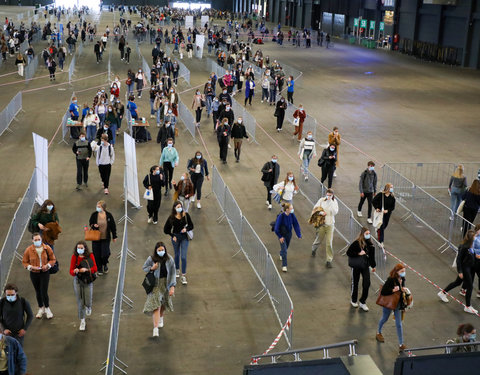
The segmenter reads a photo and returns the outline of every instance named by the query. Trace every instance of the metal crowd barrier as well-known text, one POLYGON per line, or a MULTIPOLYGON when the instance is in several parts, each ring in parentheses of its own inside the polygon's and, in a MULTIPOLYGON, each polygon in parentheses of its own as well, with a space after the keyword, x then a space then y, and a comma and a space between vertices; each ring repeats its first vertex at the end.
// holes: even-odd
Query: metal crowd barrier
POLYGON ((248 221, 243 215, 235 199, 226 185, 215 166, 212 167, 212 188, 222 211, 222 215, 217 221, 222 221, 225 217, 233 232, 242 252, 251 266, 262 286, 262 291, 258 293, 256 297, 263 293, 258 302, 266 296, 268 296, 271 303, 280 326, 282 328, 281 334, 285 339, 289 349, 292 348, 293 330, 293 303, 291 299, 275 264, 267 249, 262 241, 248 221))
POLYGON ((151 69, 149 65, 143 56, 142 57, 142 69, 145 76, 148 82, 149 80, 150 82, 150 71, 151 69))
POLYGON ((190 86, 190 75, 191 75, 190 71, 182 62, 178 61, 179 67, 180 67, 179 72, 179 78, 183 78, 190 86))
MULTIPOLYGON (((75 68, 76 62, 76 55, 73 55, 72 59, 69 65, 68 75, 68 79, 69 83, 71 83, 75 68)), ((110 68, 110 60, 109 62, 109 70, 110 68)))
MULTIPOLYGON (((69 127, 67 126, 68 120, 71 116, 67 108, 66 112, 63 117, 62 120, 61 129, 62 127, 62 138, 60 142, 58 142, 59 144, 63 142, 64 143, 68 145, 68 143, 66 139, 67 136, 69 131, 69 127)), ((73 92, 69 103, 71 103, 72 99, 75 95, 73 92)))
POLYGON ((24 73, 26 82, 27 82, 33 78, 38 67, 38 56, 37 54, 29 64, 25 66, 24 73))
POLYGON ((185 124, 186 130, 190 133, 192 137, 194 142, 198 142, 196 140, 196 125, 195 120, 191 112, 190 111, 181 100, 179 100, 178 107, 178 111, 180 120, 185 124))
POLYGON ((15 95, 2 112, 0 112, 0 136, 7 130, 11 132, 13 131, 8 127, 15 118, 19 112, 23 110, 22 107, 22 92, 20 91, 15 95))
POLYGON ((14 215, 5 239, 0 255, 0 288, 3 291, 7 281, 13 261, 16 255, 20 260, 22 257, 17 250, 29 221, 31 213, 35 205, 35 200, 37 195, 36 174, 36 168, 33 173, 28 186, 18 207, 14 215))

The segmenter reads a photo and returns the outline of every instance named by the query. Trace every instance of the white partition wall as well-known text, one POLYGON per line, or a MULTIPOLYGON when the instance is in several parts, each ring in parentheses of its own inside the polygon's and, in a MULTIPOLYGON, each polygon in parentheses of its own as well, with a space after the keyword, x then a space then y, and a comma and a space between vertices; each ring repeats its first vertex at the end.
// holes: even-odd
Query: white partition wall
POLYGON ((37 193, 36 200, 39 205, 42 205, 45 200, 48 199, 48 140, 34 133, 32 133, 33 137, 35 156, 36 173, 37 185, 37 193))
POLYGON ((125 183, 127 184, 127 195, 125 198, 136 207, 141 207, 140 202, 138 180, 137 166, 136 155, 136 149, 135 140, 131 136, 124 132, 124 149, 125 153, 126 179, 125 183))

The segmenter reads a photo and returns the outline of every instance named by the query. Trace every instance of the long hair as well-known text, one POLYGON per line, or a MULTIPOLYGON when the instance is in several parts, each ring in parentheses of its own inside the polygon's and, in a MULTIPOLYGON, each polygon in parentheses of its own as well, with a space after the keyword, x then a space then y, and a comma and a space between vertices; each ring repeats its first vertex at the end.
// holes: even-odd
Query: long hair
POLYGON ((469 187, 469 192, 476 195, 480 195, 480 182, 479 180, 475 179, 472 184, 470 188, 469 187))
POLYGON ((39 209, 39 213, 51 213, 49 214, 55 215, 56 213, 56 205, 50 199, 46 199, 43 203, 39 209), (47 208, 48 205, 53 205, 52 211, 49 212, 47 208))
POLYGON ((157 165, 153 165, 150 169, 150 174, 153 175, 153 173, 156 169, 156 168, 160 166, 157 165))
MULTIPOLYGON (((177 213, 176 210, 176 206, 180 205, 179 204, 184 208, 182 202, 178 200, 176 201, 175 201, 172 207, 172 210, 169 219, 172 220, 174 219, 177 213)), ((185 214, 185 212, 183 209, 181 214, 182 218, 185 214)))
POLYGON ((398 278, 398 271, 405 268, 405 266, 401 263, 397 263, 394 268, 390 271, 389 277, 394 279, 398 278))
POLYGON ((361 249, 363 249, 365 248, 367 244, 367 240, 364 237, 364 233, 365 235, 366 231, 369 231, 369 229, 365 227, 362 227, 360 232, 357 238, 356 237, 356 241, 358 241, 361 249))
POLYGON ((457 329, 457 335, 462 336, 466 334, 466 333, 469 334, 473 332, 475 328, 474 328, 472 324, 468 323, 463 323, 465 324, 460 324, 458 328, 457 329))
POLYGON ((203 153, 202 155, 201 151, 196 151, 194 157, 191 159, 193 159, 193 163, 191 164, 198 164, 203 165, 204 160, 203 157, 203 153), (200 154, 201 158, 199 159, 196 158, 197 153, 198 154, 200 154))
POLYGON ((161 241, 160 241, 156 243, 153 251, 153 255, 151 257, 154 263, 161 262, 161 263, 165 263, 168 258, 168 252, 165 244, 161 241), (165 253, 163 257, 160 257, 157 253, 158 248, 159 248, 162 247, 165 249, 165 253))
POLYGON ((452 176, 456 178, 463 178, 464 176, 464 166, 461 164, 459 164, 455 170, 452 176))
POLYGON ((91 254, 87 244, 85 241, 82 240, 77 242, 73 250, 73 254, 77 256, 79 256, 78 252, 77 251, 77 246, 79 245, 83 245, 85 250, 84 254, 82 255, 85 257, 89 257, 90 255, 91 254))
POLYGON ((293 180, 291 182, 293 183, 295 188, 299 188, 298 187, 296 183, 295 177, 293 173, 294 172, 288 171, 290 172, 287 172, 284 182, 284 187, 286 187, 287 183, 290 182, 288 179, 289 174, 290 175, 293 175, 293 180))
POLYGON ((393 193, 390 193, 390 189, 393 185, 394 184, 388 183, 387 183, 384 188, 382 192, 385 193, 383 194, 389 193, 393 196, 393 193))
POLYGON ((471 230, 468 230, 461 244, 469 248, 471 248, 473 244, 475 236, 475 231, 471 230))

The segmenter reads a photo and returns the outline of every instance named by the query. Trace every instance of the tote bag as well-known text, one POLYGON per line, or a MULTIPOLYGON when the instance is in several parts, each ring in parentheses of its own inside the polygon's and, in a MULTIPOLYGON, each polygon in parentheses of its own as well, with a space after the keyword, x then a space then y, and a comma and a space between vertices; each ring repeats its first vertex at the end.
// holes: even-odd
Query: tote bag
POLYGON ((383 222, 384 200, 384 196, 382 192, 382 208, 380 212, 374 211, 373 224, 373 225, 377 230, 382 226, 383 222))
MULTIPOLYGON (((144 192, 143 198, 147 200, 152 200, 154 199, 153 194, 153 190, 151 189, 146 189, 145 194, 144 192)), ((149 186, 151 186, 150 175, 149 173, 148 178, 149 182, 149 186)))

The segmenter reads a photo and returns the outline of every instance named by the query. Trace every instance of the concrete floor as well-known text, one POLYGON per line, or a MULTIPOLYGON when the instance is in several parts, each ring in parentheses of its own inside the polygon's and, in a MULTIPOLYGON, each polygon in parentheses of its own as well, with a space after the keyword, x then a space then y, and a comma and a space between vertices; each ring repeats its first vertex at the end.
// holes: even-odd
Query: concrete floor
MULTIPOLYGON (((261 47, 265 53, 302 71, 304 75, 296 88, 295 103, 303 103, 306 111, 318 120, 317 141, 324 143, 329 130, 337 124, 343 137, 340 166, 334 187, 339 197, 356 211, 358 177, 369 159, 376 159, 379 174, 382 161, 476 161, 475 147, 480 139, 475 127, 479 112, 479 73, 425 63, 404 56, 337 43, 332 50, 307 50, 270 43, 261 47)), ((137 255, 137 261, 128 260, 125 293, 135 301, 134 309, 125 308, 121 319, 118 357, 129 365, 129 373, 142 374, 158 369, 174 374, 195 374, 210 370, 231 374, 240 372, 251 356, 266 349, 280 329, 268 302, 255 303, 254 297, 260 286, 243 256, 231 257, 238 249, 228 225, 214 222, 220 214, 214 196, 204 199, 202 210, 192 209, 192 217, 197 227, 195 240, 191 243, 189 259, 189 286, 177 288, 174 313, 167 314, 165 327, 159 340, 152 341, 150 319, 142 313, 144 299, 141 266, 157 240, 166 240, 161 228, 147 225, 145 208, 132 213, 134 224, 129 231, 129 246, 137 255)), ((96 201, 103 198, 96 168, 90 167, 91 184, 88 191, 75 192, 75 169, 73 155, 57 134, 49 149, 50 171, 50 196, 57 205, 64 232, 55 246, 61 263, 61 272, 52 277, 50 290, 51 304, 55 317, 52 321, 34 321, 25 342, 31 373, 46 374, 53 368, 60 372, 91 373, 97 371, 106 357, 111 314, 110 302, 114 292, 118 263, 113 255, 109 274, 95 282, 94 312, 87 322, 87 332, 79 333, 71 279, 67 271, 72 247, 79 238, 96 201)), ((374 336, 380 313, 374 302, 378 282, 373 278, 368 313, 352 309, 349 304, 350 274, 346 258, 337 254, 333 270, 325 270, 322 251, 316 259, 309 256, 314 233, 305 223, 311 208, 303 196, 297 195, 294 203, 303 233, 303 240, 293 239, 289 254, 289 272, 282 277, 295 305, 293 343, 296 348, 331 343, 355 338, 359 340, 358 354, 370 354, 384 374, 392 374, 397 345, 394 323, 390 320, 384 328, 385 344, 377 345, 374 336)), ((12 128, 15 133, 1 136, 0 159, 8 177, 0 181, 2 191, 0 233, 4 238, 17 203, 28 183, 34 163, 31 136, 32 131, 52 140, 74 89, 80 102, 91 101, 96 86, 105 83, 106 75, 59 86, 67 78, 59 76, 56 84, 50 85, 47 77, 33 81, 27 86, 17 84, 0 91, 0 103, 6 103, 19 90, 53 86, 24 94, 24 112, 12 128)), ((229 164, 217 166, 245 215, 276 259, 279 246, 268 224, 275 216, 277 210, 267 211, 259 170, 272 154, 278 154, 283 174, 289 169, 298 174, 297 142, 292 139, 288 123, 283 133, 276 133, 272 107, 260 103, 257 95, 252 106, 247 109, 257 118, 257 144, 244 144, 241 163, 233 163, 233 151, 229 155, 229 164)), ((415 307, 406 315, 404 336, 407 346, 437 345, 454 336, 457 324, 467 321, 475 323, 476 317, 465 314, 456 302, 445 305, 435 296, 437 289, 407 269, 407 284, 415 295, 415 307)), ((398 207, 386 232, 386 249, 443 287, 454 278, 452 252, 438 254, 439 240, 418 225, 398 220, 404 213, 398 207)), ((218 164, 218 150, 210 119, 203 117, 200 131, 206 145, 190 146, 191 136, 183 132, 177 141, 182 166, 197 148, 211 155, 210 164, 218 164)), ((117 219, 122 215, 123 144, 120 136, 117 148, 117 161, 113 168, 111 195, 106 198, 110 210, 117 219)), ((138 172, 140 181, 151 165, 158 162, 160 151, 156 143, 137 145, 138 172)), ((106 62, 96 65, 91 44, 77 60, 76 79, 106 71, 106 62)), ((10 279, 19 284, 22 294, 35 305, 33 289, 25 271, 15 262, 10 279)), ((184 61, 192 72, 191 86, 205 83, 207 73, 205 61, 184 61)), ((124 82, 127 69, 114 47, 112 51, 112 69, 124 82)), ((100 19, 99 30, 113 23, 113 13, 104 13, 100 19)), ((170 209, 170 199, 162 202, 160 223, 164 222, 170 209)), ((149 116, 148 94, 140 99, 140 113, 149 116)), ((131 68, 136 70, 140 61, 133 47, 131 68)), ((151 45, 141 45, 142 52, 149 63, 151 45)), ((182 100, 190 106, 193 92, 182 93, 182 100)), ((336 235, 333 246, 337 251, 345 245, 336 235)), ((112 248, 115 255, 121 246, 118 242, 112 248)), ((319 177, 319 168, 313 165, 312 172, 319 177)), ((45 70, 40 68, 36 77, 45 76, 45 70)), ((207 182, 205 188, 207 194, 212 186, 207 182)), ((389 267, 397 262, 389 257, 389 267)), ((21 249, 29 242, 25 236, 21 249)))

